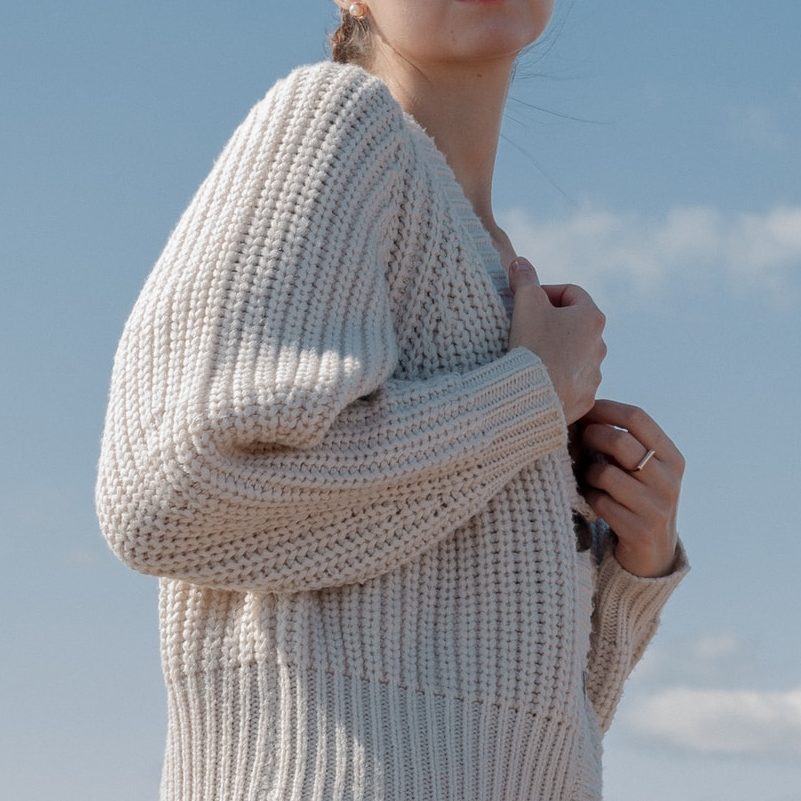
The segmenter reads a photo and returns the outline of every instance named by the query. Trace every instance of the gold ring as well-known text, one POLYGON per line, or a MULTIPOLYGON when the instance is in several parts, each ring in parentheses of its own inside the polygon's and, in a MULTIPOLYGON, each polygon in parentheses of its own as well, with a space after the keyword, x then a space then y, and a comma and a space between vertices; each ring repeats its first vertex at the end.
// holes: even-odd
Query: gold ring
POLYGON ((640 471, 655 454, 655 450, 650 449, 640 461, 630 472, 632 473, 640 471))

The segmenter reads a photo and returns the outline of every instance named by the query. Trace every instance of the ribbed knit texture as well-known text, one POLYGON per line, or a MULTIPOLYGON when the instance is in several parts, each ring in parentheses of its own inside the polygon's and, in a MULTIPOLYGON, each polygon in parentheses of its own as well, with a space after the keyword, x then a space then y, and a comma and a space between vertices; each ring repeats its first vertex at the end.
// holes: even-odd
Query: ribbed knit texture
POLYGON ((357 66, 323 62, 299 66, 272 86, 234 131, 170 235, 124 326, 114 361, 96 484, 96 507, 101 530, 113 552, 130 568, 159 578, 161 656, 170 708, 161 790, 161 801, 523 801, 589 801, 601 798, 601 745, 628 675, 654 633, 667 598, 689 569, 682 543, 674 571, 664 578, 640 579, 621 568, 608 548, 598 560, 577 548, 571 511, 586 511, 572 473, 563 411, 542 360, 523 346, 506 352, 511 309, 501 297, 500 257, 434 140, 395 100, 383 82, 357 66))

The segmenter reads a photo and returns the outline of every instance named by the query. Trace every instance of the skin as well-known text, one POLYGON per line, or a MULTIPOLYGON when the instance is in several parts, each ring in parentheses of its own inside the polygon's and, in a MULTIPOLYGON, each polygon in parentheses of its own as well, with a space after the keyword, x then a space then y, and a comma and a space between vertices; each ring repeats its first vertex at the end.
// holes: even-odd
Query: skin
MULTIPOLYGON (((516 57, 543 34, 553 14, 553 0, 500 0, 482 3, 459 0, 369 0, 366 5, 372 48, 365 69, 382 78, 403 109, 412 114, 434 139, 507 265, 514 261, 517 253, 508 237, 495 220, 492 208, 492 180, 504 108, 516 57)), ((584 478, 588 503, 613 529, 618 538, 614 555, 623 568, 642 578, 669 575, 675 562, 677 539, 676 518, 685 458, 655 421, 640 408, 610 400, 598 399, 578 420, 570 419, 572 436, 579 438, 581 447, 603 458, 587 468, 584 478), (657 453, 638 473, 630 472, 650 447, 657 453)), ((552 329, 550 340, 540 340, 542 347, 553 346, 560 338, 571 305, 603 327, 603 317, 582 289, 574 285, 540 286, 535 269, 521 276, 510 274, 511 292, 523 289, 529 309, 539 304, 539 319, 552 329)), ((596 330, 593 347, 606 349, 596 330)), ((518 324, 519 331, 536 323, 531 319, 518 324)), ((351 0, 334 0, 347 10, 351 0)))
MULTIPOLYGON (((491 201, 492 178, 503 113, 513 65, 520 51, 539 37, 547 26, 553 11, 553 0, 510 0, 489 4, 448 0, 371 0, 365 2, 373 46, 372 58, 364 67, 382 78, 402 107, 419 121, 446 155, 455 175, 496 244, 505 250, 506 264, 516 255, 508 238, 495 221, 491 201)), ((350 6, 350 0, 335 0, 344 10, 350 6)))
POLYGON ((677 538, 676 522, 681 482, 685 468, 685 459, 674 443, 648 414, 639 407, 605 399, 597 399, 591 411, 582 418, 582 445, 589 450, 603 455, 609 462, 591 464, 584 477, 592 487, 584 495, 597 514, 605 519, 619 537, 614 554, 621 565, 634 574, 647 577, 669 575, 674 561, 677 538), (657 452, 639 472, 629 472, 644 455, 643 441, 657 452))

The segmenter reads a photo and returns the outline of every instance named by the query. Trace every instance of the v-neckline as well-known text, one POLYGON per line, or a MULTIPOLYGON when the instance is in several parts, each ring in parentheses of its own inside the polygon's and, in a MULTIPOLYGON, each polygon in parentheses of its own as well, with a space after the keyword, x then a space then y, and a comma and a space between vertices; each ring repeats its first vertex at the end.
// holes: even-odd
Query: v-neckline
POLYGON ((502 278, 504 287, 508 289, 508 276, 499 251, 495 247, 490 234, 473 208, 447 159, 433 138, 412 114, 406 111, 391 91, 387 83, 380 77, 370 72, 359 64, 349 63, 344 68, 354 69, 365 74, 369 80, 377 81, 390 100, 402 114, 410 131, 429 152, 441 187, 444 191, 451 206, 457 213, 457 217, 469 239, 474 245, 482 267, 480 275, 485 287, 485 293, 493 307, 498 320, 507 327, 511 321, 511 313, 496 283, 494 274, 502 278))
POLYGON ((409 126, 421 142, 426 146, 433 161, 436 173, 451 205, 458 213, 459 219, 475 246, 483 267, 482 274, 487 291, 487 296, 492 299, 496 313, 508 324, 510 320, 510 314, 495 282, 493 272, 501 276, 506 275, 500 254, 493 243, 490 234, 476 213, 445 156, 432 137, 413 115, 405 110, 393 97, 409 126))

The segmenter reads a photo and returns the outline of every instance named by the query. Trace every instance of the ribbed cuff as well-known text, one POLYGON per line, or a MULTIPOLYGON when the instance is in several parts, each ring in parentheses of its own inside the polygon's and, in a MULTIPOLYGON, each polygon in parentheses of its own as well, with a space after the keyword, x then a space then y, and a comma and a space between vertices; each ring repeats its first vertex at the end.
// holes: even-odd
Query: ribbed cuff
POLYGON ((537 429, 535 434, 538 446, 537 451, 546 452, 552 448, 567 445, 568 436, 567 425, 562 404, 545 364, 537 354, 523 346, 517 346, 506 353, 496 364, 505 363, 506 368, 511 363, 518 371, 525 407, 529 415, 535 414, 539 416, 537 429))
MULTIPOLYGON (((618 627, 625 626, 638 632, 649 627, 658 615, 672 593, 690 570, 690 565, 680 537, 677 541, 676 555, 672 571, 668 575, 657 577, 642 577, 631 573, 620 564, 614 555, 614 548, 610 542, 600 563, 597 585, 599 598, 602 594, 607 605, 611 603, 624 613, 616 615, 618 627)), ((617 635, 624 634, 618 630, 617 635)))

